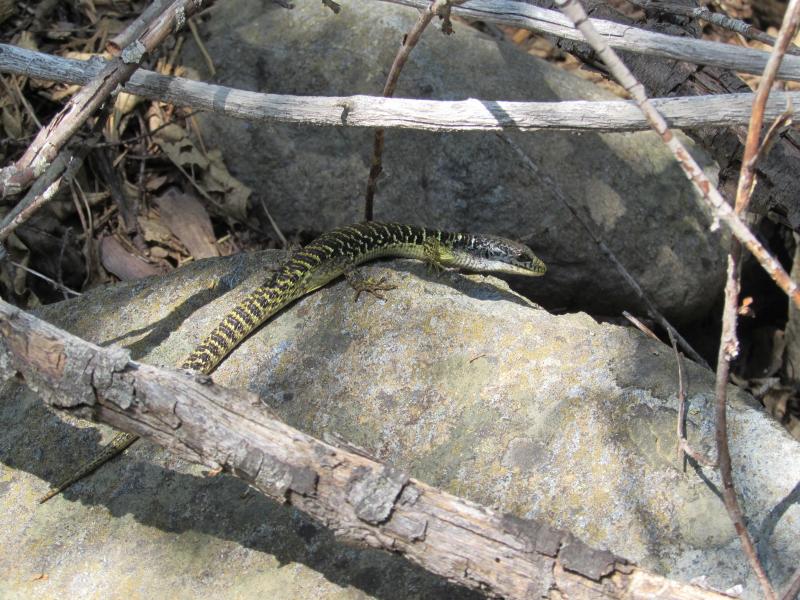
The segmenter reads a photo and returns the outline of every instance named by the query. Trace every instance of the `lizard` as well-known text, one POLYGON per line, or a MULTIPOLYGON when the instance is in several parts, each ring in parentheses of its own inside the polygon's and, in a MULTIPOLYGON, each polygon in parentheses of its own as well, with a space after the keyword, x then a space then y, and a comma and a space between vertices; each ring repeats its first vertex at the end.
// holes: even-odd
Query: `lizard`
MULTIPOLYGON (((225 315, 212 331, 194 349, 180 367, 208 376, 237 345, 272 316, 292 302, 316 290, 342 275, 348 276, 358 264, 384 257, 399 257, 423 260, 433 269, 453 268, 485 273, 536 276, 545 275, 546 265, 525 245, 499 236, 465 233, 453 233, 440 230, 395 223, 363 222, 329 231, 290 255, 287 261, 262 284, 225 315)), ((123 432, 118 434, 93 458, 51 489, 39 502, 43 503, 86 476, 123 451, 138 439, 137 435, 123 432)))

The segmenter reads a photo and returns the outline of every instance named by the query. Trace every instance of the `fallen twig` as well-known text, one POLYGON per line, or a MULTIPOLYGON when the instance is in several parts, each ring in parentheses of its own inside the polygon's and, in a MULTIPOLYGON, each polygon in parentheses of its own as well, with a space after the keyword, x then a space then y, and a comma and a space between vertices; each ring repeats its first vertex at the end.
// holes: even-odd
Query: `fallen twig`
POLYGON ((632 324, 643 333, 655 341, 661 342, 657 335, 646 325, 640 320, 624 309, 621 314, 632 324))
POLYGON ((624 266, 595 230, 586 221, 572 205, 546 172, 541 171, 534 161, 515 143, 506 135, 498 134, 499 138, 512 148, 525 165, 533 172, 560 201, 575 219, 584 229, 625 280, 631 289, 645 306, 650 316, 660 324, 666 331, 675 336, 683 349, 694 361, 710 369, 708 364, 670 323, 660 312, 636 280, 624 266))
POLYGON ((796 600, 800 595, 800 567, 798 567, 790 583, 781 598, 781 600, 796 600))
POLYGON ((289 244, 285 236, 271 214, 264 199, 260 197, 261 206, 274 232, 278 238, 280 242, 283 249, 289 249, 289 244))
POLYGON ((17 227, 26 221, 42 206, 51 200, 58 192, 64 183, 69 183, 81 168, 89 148, 89 142, 84 142, 77 152, 73 153, 72 148, 68 146, 62 149, 58 156, 50 164, 46 170, 36 181, 25 196, 0 222, 0 242, 4 241, 17 227))
MULTIPOLYGON (((673 152, 680 165, 702 194, 718 218, 735 227, 731 228, 736 237, 743 241, 770 274, 789 295, 796 305, 800 306, 798 287, 788 276, 773 257, 768 255, 762 246, 757 254, 745 238, 756 239, 714 187, 682 144, 668 128, 663 118, 652 106, 641 83, 636 80, 621 60, 594 28, 579 0, 556 0, 559 7, 572 21, 618 81, 629 91, 664 142, 673 152), (776 267, 780 269, 781 273, 770 271, 776 267)), ((717 427, 716 434, 719 466, 724 485, 723 494, 726 506, 742 543, 746 555, 750 561, 767 598, 774 598, 774 592, 755 553, 755 549, 744 525, 730 474, 730 457, 727 444, 727 429, 725 419, 725 393, 728 382, 728 354, 732 350, 724 342, 720 348, 720 358, 717 371, 717 427), (727 469, 728 485, 724 474, 727 469), (720 411, 720 395, 723 399, 720 411)), ((771 72, 777 72, 785 46, 789 41, 779 34, 778 42, 768 62, 771 72)), ((738 293, 732 258, 729 257, 728 282, 726 289, 726 298, 737 297, 738 293)), ((735 339, 735 333, 729 331, 731 322, 723 320, 723 342, 735 339)), ((787 15, 794 5, 800 5, 800 0, 791 0, 787 15)), ((759 145, 750 143, 748 135, 748 146, 755 152, 759 145)), ((782 35, 789 19, 784 19, 782 35)), ((754 104, 754 116, 759 111, 754 104)), ((732 323, 735 329, 735 315, 732 323)))
MULTIPOLYGON (((615 49, 693 63, 711 65, 745 73, 760 74, 766 65, 769 56, 767 52, 720 43, 684 37, 677 37, 648 31, 625 24, 591 18, 591 23, 609 46, 615 49)), ((471 0, 466 4, 453 7, 453 14, 474 21, 480 21, 519 28, 574 41, 585 41, 583 37, 570 20, 557 12, 514 0, 471 0)), ((781 67, 778 75, 780 79, 800 80, 800 57, 791 56, 781 67)), ((423 9, 427 6, 429 0, 378 0, 386 2, 423 9)))
POLYGON ((679 405, 677 425, 678 451, 682 458, 685 455, 693 459, 700 464, 714 468, 718 466, 717 462, 710 459, 703 454, 693 449, 689 443, 686 434, 686 391, 685 378, 683 368, 683 357, 678 350, 674 336, 670 332, 669 336, 676 360, 678 375, 678 394, 677 396, 679 405))
POLYGON ((682 169, 698 190, 715 218, 725 223, 731 231, 749 250, 773 280, 790 298, 794 304, 800 308, 800 287, 789 276, 778 261, 771 255, 728 204, 679 139, 673 134, 663 117, 655 108, 647 96, 643 86, 635 78, 602 36, 597 33, 582 7, 576 0, 557 0, 557 4, 576 24, 585 37, 587 42, 594 48, 609 70, 623 87, 630 93, 654 129, 673 153, 682 169))
POLYGON ((74 296, 81 296, 82 294, 70 288, 62 283, 51 278, 33 269, 15 261, 9 261, 10 264, 52 285, 56 289, 66 294, 70 294, 74 296))

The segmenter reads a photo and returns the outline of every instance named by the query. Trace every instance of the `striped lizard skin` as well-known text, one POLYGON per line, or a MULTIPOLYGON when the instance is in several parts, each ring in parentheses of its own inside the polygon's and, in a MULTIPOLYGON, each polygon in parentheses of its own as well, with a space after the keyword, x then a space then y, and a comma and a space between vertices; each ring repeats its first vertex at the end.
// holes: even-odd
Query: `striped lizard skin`
MULTIPOLYGON (((329 231, 291 255, 286 263, 265 282, 228 313, 182 364, 181 368, 208 374, 243 340, 269 318, 290 303, 324 285, 362 263, 383 257, 403 257, 423 260, 436 269, 453 268, 477 272, 532 276, 544 275, 546 265, 525 245, 497 236, 463 233, 452 233, 439 230, 392 223, 365 222, 329 231)), ((134 434, 120 433, 94 458, 48 492, 39 502, 45 502, 87 475, 124 450, 139 438, 134 434)))

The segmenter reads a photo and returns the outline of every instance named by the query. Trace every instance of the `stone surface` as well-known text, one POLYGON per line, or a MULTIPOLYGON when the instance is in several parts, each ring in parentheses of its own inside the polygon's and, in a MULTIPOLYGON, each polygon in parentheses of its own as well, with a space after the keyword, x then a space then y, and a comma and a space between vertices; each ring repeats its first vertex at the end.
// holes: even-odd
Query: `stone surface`
MULTIPOLYGON (((560 198, 564 198, 593 226, 664 312, 681 322, 702 316, 722 291, 725 265, 718 234, 708 232, 709 220, 696 204, 692 187, 654 133, 577 134, 546 132, 508 135, 537 166, 534 173, 510 146, 491 133, 437 133, 391 130, 387 133, 383 172, 376 200, 375 218, 452 229, 505 235, 529 243, 552 268, 546 280, 512 282, 542 305, 617 315, 624 309, 637 310, 638 302, 610 262, 604 257, 560 198)), ((416 21, 416 10, 380 2, 344 0, 338 16, 317 2, 297 2, 294 11, 256 0, 233 0, 218 4, 206 25, 204 41, 217 67, 217 83, 262 92, 308 95, 380 94, 402 34, 416 21)), ((253 211, 260 213, 262 199, 283 230, 320 232, 363 219, 363 197, 372 151, 372 130, 252 123, 201 113, 204 134, 223 150, 229 169, 254 189, 253 211)), ((510 100, 613 99, 598 87, 456 22, 456 34, 447 37, 434 28, 426 31, 402 72, 396 96, 420 98, 510 100)), ((206 62, 189 42, 184 60, 203 75, 206 62)), ((710 160, 687 139, 700 163, 708 166, 710 160)))
MULTIPOLYGON (((220 383, 256 391, 286 421, 320 437, 337 435, 418 478, 465 497, 525 517, 537 517, 664 574, 685 580, 704 575, 720 589, 743 583, 747 599, 759 595, 718 495, 718 477, 708 469, 683 468, 675 453, 676 371, 671 350, 630 329, 599 324, 584 314, 553 316, 515 295, 498 279, 447 272, 436 278, 415 261, 393 261, 364 268, 372 276, 387 275, 396 286, 385 303, 371 298, 353 302, 353 291, 340 281, 292 305, 239 347, 213 376, 220 383)), ((44 596, 169 597, 243 596, 346 598, 417 598, 470 596, 394 557, 337 543, 329 533, 290 509, 269 503, 231 477, 202 478, 199 468, 185 465, 145 442, 60 497, 40 507, 34 503, 48 485, 97 450, 100 434, 81 423, 49 414, 31 391, 9 382, 0 401, 0 527, 6 533, 0 553, 0 597, 44 596)), ((160 365, 176 365, 229 308, 266 277, 265 268, 275 263, 272 253, 197 262, 162 278, 106 287, 42 310, 48 320, 95 342, 127 346, 136 358, 160 365)), ((751 527, 774 582, 781 585, 800 561, 800 446, 743 394, 731 392, 730 424, 735 472, 751 527)), ((712 444, 712 375, 688 364, 690 441, 707 452, 712 444)))

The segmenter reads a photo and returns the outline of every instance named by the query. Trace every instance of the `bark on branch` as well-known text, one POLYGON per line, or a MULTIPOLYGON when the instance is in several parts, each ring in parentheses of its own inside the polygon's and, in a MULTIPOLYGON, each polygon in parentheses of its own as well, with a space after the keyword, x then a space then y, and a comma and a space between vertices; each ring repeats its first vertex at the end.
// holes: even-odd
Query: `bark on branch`
MULTIPOLYGON (((626 24, 592 18, 592 23, 610 47, 619 50, 699 64, 710 65, 758 75, 763 71, 769 57, 767 52, 714 42, 689 38, 682 38, 649 31, 626 24)), ((556 11, 538 7, 515 0, 471 0, 466 4, 452 7, 453 14, 475 21, 481 21, 526 29, 564 39, 583 42, 583 37, 570 21, 556 11)), ((800 57, 788 55, 778 74, 779 79, 797 80, 800 75, 800 57)), ((380 1, 423 9, 427 7, 429 0, 380 0, 380 1)))
POLYGON ((515 599, 557 594, 585 598, 662 598, 723 599, 722 595, 655 575, 607 552, 592 549, 568 534, 542 523, 495 512, 441 491, 364 456, 326 444, 275 419, 255 395, 216 386, 208 377, 133 362, 125 349, 97 347, 0 301, 0 378, 20 377, 52 407, 91 415, 99 421, 156 441, 184 459, 232 472, 278 502, 289 503, 324 523, 343 538, 401 554, 451 581, 492 595, 515 599))
MULTIPOLYGON (((554 130, 629 131, 649 129, 649 125, 633 101, 610 101, 515 102, 490 99, 473 99, 454 101, 389 98, 360 95, 332 97, 280 95, 253 92, 163 75, 140 68, 124 86, 125 91, 147 98, 249 120, 308 124, 324 126, 401 128, 433 131, 519 131, 554 130)), ((753 93, 664 98, 652 101, 673 127, 682 128, 743 125, 749 122, 753 93)), ((0 43, 0 71, 66 83, 85 85, 103 68, 104 61, 97 59, 86 61, 63 58, 0 43)), ((764 117, 774 120, 784 112, 787 104, 800 105, 800 92, 772 93, 764 117)))

